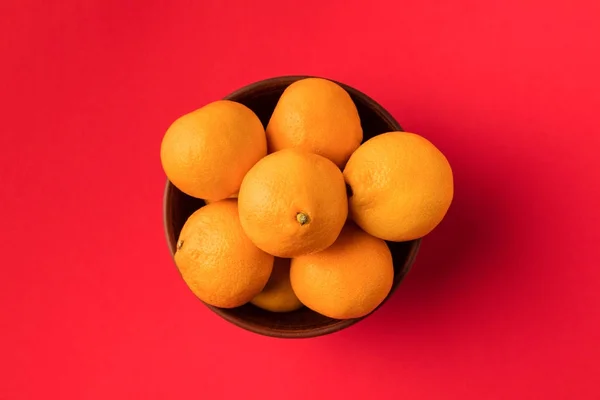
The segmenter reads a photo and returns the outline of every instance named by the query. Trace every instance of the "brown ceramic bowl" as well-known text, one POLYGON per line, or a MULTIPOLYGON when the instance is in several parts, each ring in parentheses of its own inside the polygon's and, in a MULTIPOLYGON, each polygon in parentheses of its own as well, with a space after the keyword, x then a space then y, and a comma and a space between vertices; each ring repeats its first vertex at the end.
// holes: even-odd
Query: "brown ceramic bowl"
MULTIPOLYGON (((266 311, 249 304, 233 309, 224 309, 208 305, 206 306, 226 320, 249 331, 268 336, 283 338, 306 338, 319 336, 339 331, 367 317, 345 320, 337 320, 326 317, 312 311, 305 307, 297 311, 286 313, 275 313, 266 311)), ((304 76, 285 76, 263 80, 244 87, 225 97, 227 99, 239 102, 247 106, 257 114, 265 127, 280 96, 286 87, 295 81, 306 77, 304 76)), ((206 204, 201 200, 193 198, 183 193, 167 180, 164 196, 164 226, 170 251, 173 255, 180 231, 188 217, 195 211, 206 204)), ((358 109, 364 133, 364 140, 385 132, 402 130, 400 126, 386 110, 366 95, 344 84, 337 82, 348 91, 358 109)), ((392 290, 385 300, 386 302, 408 272, 416 257, 421 240, 397 243, 387 242, 393 257, 395 274, 392 290)))

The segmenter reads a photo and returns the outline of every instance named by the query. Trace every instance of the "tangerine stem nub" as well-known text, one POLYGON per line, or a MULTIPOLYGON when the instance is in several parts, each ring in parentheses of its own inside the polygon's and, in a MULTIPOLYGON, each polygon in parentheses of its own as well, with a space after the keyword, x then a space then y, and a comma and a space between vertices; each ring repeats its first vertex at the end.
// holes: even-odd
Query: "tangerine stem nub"
POLYGON ((308 224, 310 221, 310 219, 308 215, 302 212, 298 212, 296 216, 297 221, 302 225, 308 224))
POLYGON ((179 240, 176 245, 176 249, 179 250, 182 248, 183 244, 183 240, 179 240))

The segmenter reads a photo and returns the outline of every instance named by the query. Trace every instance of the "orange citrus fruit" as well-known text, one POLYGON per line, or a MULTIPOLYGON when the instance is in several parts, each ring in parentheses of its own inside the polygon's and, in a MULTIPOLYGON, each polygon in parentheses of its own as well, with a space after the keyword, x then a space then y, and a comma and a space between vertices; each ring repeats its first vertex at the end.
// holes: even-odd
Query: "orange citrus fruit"
POLYGON ((349 206, 351 218, 364 230, 374 236, 391 241, 407 241, 422 237, 430 232, 442 221, 452 202, 454 190, 452 169, 446 157, 428 140, 417 134, 405 132, 389 132, 372 138, 364 143, 353 153, 344 170, 344 176, 350 191, 349 206))
POLYGON ((244 178, 238 196, 238 202, 241 225, 248 236, 259 248, 278 257, 289 258, 322 250, 332 244, 339 234, 347 218, 348 206, 345 185, 342 173, 333 162, 322 156, 297 149, 285 149, 266 156, 253 166, 244 178))
MULTIPOLYGON (((237 193, 236 193, 232 195, 227 197, 227 199, 237 199, 238 195, 237 193)), ((216 202, 215 200, 205 199, 204 200, 205 204, 208 204, 216 202)))
POLYGON ((298 299, 292 289, 290 278, 290 259, 279 258, 275 258, 273 269, 269 280, 261 293, 252 299, 251 303, 263 309, 274 312, 288 312, 296 310, 302 307, 302 303, 298 299))
POLYGON ((269 153, 287 148, 296 147, 307 151, 316 153, 332 160, 338 167, 342 168, 352 153, 360 144, 363 138, 363 133, 359 116, 357 109, 349 94, 339 85, 329 80, 320 78, 307 78, 296 81, 287 87, 278 101, 266 129, 269 153))
POLYGON ((268 281, 274 262, 274 257, 257 248, 244 233, 240 225, 236 200, 223 200, 203 207, 192 214, 185 223, 179 236, 174 257, 177 266, 184 280, 193 293, 204 302, 217 307, 231 308, 243 305, 260 293, 268 281))
POLYGON ((258 117, 248 107, 236 102, 225 100, 218 100, 199 109, 182 116, 172 123, 166 132, 161 143, 160 157, 163 170, 173 185, 186 194, 198 198, 207 198, 215 201, 223 199, 237 192, 245 174, 258 160, 266 155, 267 149, 264 128, 258 117))
POLYGON ((358 318, 367 315, 380 305, 390 292, 393 283, 394 271, 391 253, 385 242, 366 233, 352 223, 348 223, 334 244, 321 252, 294 258, 291 264, 290 278, 293 290, 303 304, 314 311, 334 319, 358 318))

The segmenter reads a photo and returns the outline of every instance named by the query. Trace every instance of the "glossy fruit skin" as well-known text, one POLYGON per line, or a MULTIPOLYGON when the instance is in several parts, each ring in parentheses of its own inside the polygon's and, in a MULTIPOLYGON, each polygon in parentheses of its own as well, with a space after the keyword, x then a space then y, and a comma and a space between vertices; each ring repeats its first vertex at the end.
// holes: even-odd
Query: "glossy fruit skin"
POLYGON ((452 202, 454 191, 453 173, 447 158, 428 140, 417 134, 405 132, 389 132, 374 137, 363 144, 353 153, 344 170, 344 177, 350 189, 349 203, 350 217, 364 230, 374 236, 389 241, 406 241, 420 238, 431 232, 444 218, 452 202))
POLYGON ((163 169, 169 180, 181 191, 193 197, 217 201, 225 198, 237 192, 246 173, 256 162, 267 154, 266 138, 263 126, 258 117, 248 107, 236 102, 225 100, 218 100, 180 117, 168 128, 161 142, 160 156, 163 169))
POLYGON ((175 262, 184 280, 193 293, 204 302, 217 307, 228 308, 238 307, 248 302, 263 290, 273 269, 274 257, 257 248, 248 238, 241 228, 236 200, 230 199, 217 202, 204 206, 190 216, 183 227, 177 243, 177 249, 174 256, 175 262))
POLYGON ((318 155, 293 148, 279 151, 263 158, 249 171, 242 183, 238 197, 238 202, 241 225, 248 236, 258 248, 278 257, 289 258, 320 251, 331 245, 337 238, 347 218, 348 206, 344 180, 341 171, 330 160, 318 155))
POLYGON ((294 291, 302 303, 312 310, 331 318, 339 319, 360 318, 370 313, 381 304, 391 290, 394 276, 394 271, 391 253, 385 242, 366 233, 352 223, 348 223, 334 244, 324 251, 292 259, 290 279, 294 291))
POLYGON ((279 258, 275 258, 274 267, 268 282, 262 292, 252 299, 251 303, 265 310, 273 312, 288 312, 296 310, 303 306, 293 291, 290 280, 290 259, 279 258))
POLYGON ((307 78, 295 82, 286 88, 279 100, 272 114, 266 129, 269 153, 283 149, 295 147, 324 156, 334 162, 338 167, 343 168, 353 151, 358 148, 363 138, 363 132, 358 111, 349 94, 339 85, 331 81, 321 78, 307 78))

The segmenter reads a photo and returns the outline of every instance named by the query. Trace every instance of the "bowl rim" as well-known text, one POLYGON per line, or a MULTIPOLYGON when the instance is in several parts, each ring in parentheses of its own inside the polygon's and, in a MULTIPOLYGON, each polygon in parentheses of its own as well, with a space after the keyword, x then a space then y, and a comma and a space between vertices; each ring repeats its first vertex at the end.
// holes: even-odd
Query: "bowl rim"
MULTIPOLYGON (((216 314, 228 322, 250 332, 269 337, 285 339, 301 339, 318 337, 341 331, 361 321, 374 313, 388 301, 403 281, 413 266, 422 243, 422 237, 408 242, 410 246, 409 254, 399 272, 400 278, 394 277, 393 285, 386 297, 376 308, 367 315, 357 318, 339 320, 326 326, 304 329, 306 330, 289 331, 258 325, 238 317, 234 317, 226 312, 227 310, 216 307, 198 299, 203 304, 216 314)), ((252 82, 226 95, 221 99, 234 101, 258 90, 263 94, 270 89, 274 91, 281 90, 282 84, 286 86, 298 80, 309 78, 318 78, 330 80, 344 88, 351 96, 360 98, 375 113, 390 126, 399 131, 403 130, 400 125, 386 109, 369 96, 351 86, 326 77, 311 75, 281 75, 252 82)), ((175 243, 170 240, 174 235, 173 225, 169 223, 169 211, 172 207, 170 193, 174 186, 167 177, 163 195, 163 228, 171 257, 174 261, 175 243)))

